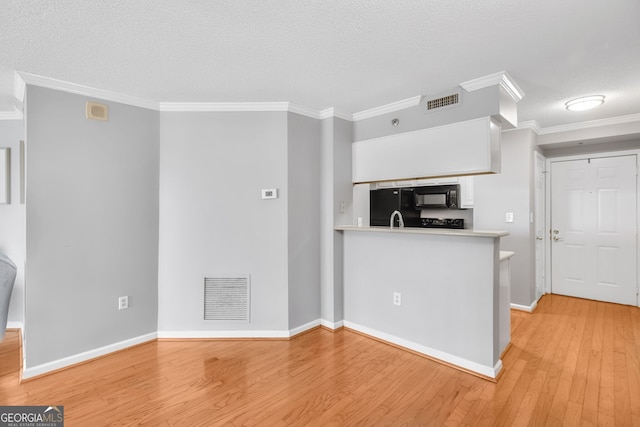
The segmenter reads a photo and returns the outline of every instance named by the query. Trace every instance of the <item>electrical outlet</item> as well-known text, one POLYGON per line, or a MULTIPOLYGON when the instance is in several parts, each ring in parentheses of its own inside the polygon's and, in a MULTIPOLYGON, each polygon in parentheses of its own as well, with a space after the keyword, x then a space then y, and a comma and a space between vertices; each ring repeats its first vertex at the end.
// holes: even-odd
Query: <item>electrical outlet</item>
POLYGON ((341 201, 340 204, 340 213, 345 213, 346 211, 346 203, 345 201, 341 201))
POLYGON ((119 310, 128 309, 129 306, 128 301, 128 296, 122 296, 118 298, 118 308, 119 310))
POLYGON ((394 292, 393 295, 393 304, 397 306, 401 306, 401 293, 397 292, 394 292))

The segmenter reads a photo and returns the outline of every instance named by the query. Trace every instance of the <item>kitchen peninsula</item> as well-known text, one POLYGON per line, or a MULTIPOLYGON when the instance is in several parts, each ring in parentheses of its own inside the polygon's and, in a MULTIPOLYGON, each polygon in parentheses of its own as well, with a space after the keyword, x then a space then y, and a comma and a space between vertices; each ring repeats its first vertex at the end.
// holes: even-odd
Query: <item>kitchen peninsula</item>
POLYGON ((500 282, 500 262, 513 254, 500 254, 500 238, 506 236, 508 232, 409 228, 369 227, 340 226, 335 229, 343 233, 344 255, 344 326, 357 331, 420 353, 490 380, 496 381, 502 367, 500 356, 508 344, 509 328, 509 284, 500 282))

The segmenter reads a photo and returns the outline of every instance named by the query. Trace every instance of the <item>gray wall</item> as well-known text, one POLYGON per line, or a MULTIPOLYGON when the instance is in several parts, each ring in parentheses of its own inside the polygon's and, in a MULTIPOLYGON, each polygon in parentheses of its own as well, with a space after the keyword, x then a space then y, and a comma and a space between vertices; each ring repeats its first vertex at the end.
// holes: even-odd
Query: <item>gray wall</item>
POLYGON ((289 204, 288 177, 287 112, 166 112, 161 114, 160 135, 161 140, 159 291, 159 331, 288 330, 288 208, 289 204), (203 278, 223 274, 251 274, 251 323, 203 320, 203 278), (279 189, 279 199, 261 200, 261 189, 279 189))
POLYGON ((321 314, 322 319, 334 323, 343 321, 343 233, 334 230, 334 226, 352 224, 354 212, 353 203, 353 191, 351 169, 353 123, 342 119, 334 117, 322 120, 322 140, 321 159, 322 181, 321 191, 322 197, 321 210, 321 314), (344 211, 341 209, 344 202, 344 211))
POLYGON ((288 113, 288 136, 287 140, 288 152, 287 162, 288 178, 288 240, 289 330, 320 319, 320 219, 321 213, 320 202, 321 198, 320 149, 320 121, 297 114, 288 113))
POLYGON ((109 122, 90 121, 85 118, 86 97, 28 85, 26 94, 27 172, 26 216, 26 291, 25 344, 26 368, 157 331, 158 212, 159 114, 155 111, 109 102, 109 122), (118 311, 118 296, 129 295, 130 309, 118 311))
POLYGON ((501 239, 501 250, 515 251, 515 256, 511 258, 511 303, 529 306, 535 301, 535 233, 534 226, 530 221, 530 213, 534 211, 533 153, 535 148, 535 134, 527 129, 502 133, 501 149, 502 159, 502 170, 500 174, 479 176, 474 177, 474 225, 475 229, 506 230, 511 234, 501 239), (505 212, 514 212, 514 223, 505 223, 505 212))
POLYGON ((10 257, 17 267, 17 274, 12 293, 8 316, 8 327, 22 327, 24 320, 24 274, 25 252, 25 205, 20 203, 20 140, 24 140, 24 120, 0 120, 0 148, 9 147, 11 151, 11 204, 0 204, 0 251, 10 257))
POLYGON ((496 85, 471 92, 461 91, 461 104, 455 107, 438 109, 428 112, 424 106, 420 105, 366 119, 356 121, 353 125, 354 141, 358 141, 395 134, 433 127, 489 116, 499 116, 500 110, 501 88, 496 85), (391 119, 399 118, 399 125, 395 127, 391 125, 391 119))

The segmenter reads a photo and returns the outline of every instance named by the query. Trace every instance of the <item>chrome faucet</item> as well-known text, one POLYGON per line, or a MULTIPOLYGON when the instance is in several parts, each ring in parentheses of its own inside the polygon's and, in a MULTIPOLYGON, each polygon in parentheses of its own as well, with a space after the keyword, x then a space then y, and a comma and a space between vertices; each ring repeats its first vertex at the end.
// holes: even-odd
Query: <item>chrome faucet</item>
POLYGON ((397 214, 399 222, 399 226, 400 228, 404 228, 404 223, 402 215, 398 210, 396 210, 391 214, 390 221, 390 228, 393 229, 395 215, 396 216, 397 214))

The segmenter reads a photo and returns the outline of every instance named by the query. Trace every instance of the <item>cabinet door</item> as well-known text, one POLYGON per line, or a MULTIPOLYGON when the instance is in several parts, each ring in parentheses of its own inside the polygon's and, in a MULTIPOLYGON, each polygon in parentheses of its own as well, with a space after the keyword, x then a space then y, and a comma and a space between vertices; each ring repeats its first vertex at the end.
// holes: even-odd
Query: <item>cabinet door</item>
POLYGON ((352 182, 357 183, 411 179, 417 177, 435 177, 454 176, 492 172, 496 173, 500 172, 500 125, 490 117, 482 117, 476 119, 396 134, 354 142, 352 146, 352 182))
POLYGON ((461 208, 474 208, 474 180, 473 176, 465 176, 459 178, 461 195, 461 208))

